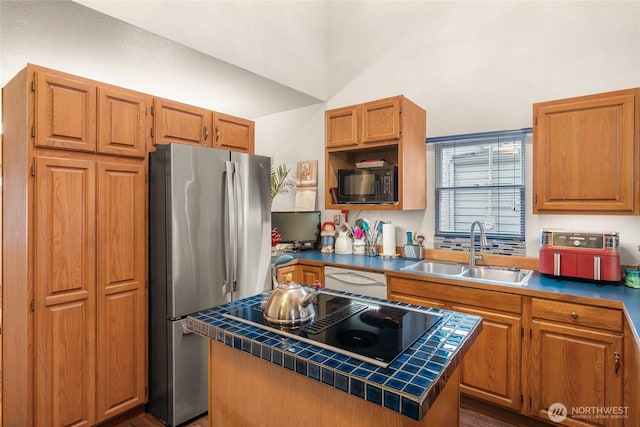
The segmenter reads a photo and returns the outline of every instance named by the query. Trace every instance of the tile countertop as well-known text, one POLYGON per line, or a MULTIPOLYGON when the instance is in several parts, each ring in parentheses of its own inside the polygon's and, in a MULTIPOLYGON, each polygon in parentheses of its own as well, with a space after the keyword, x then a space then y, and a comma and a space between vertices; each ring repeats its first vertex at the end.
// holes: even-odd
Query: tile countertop
MULTIPOLYGON (((222 314, 240 306, 252 305, 268 297, 268 292, 192 314, 187 319, 187 328, 199 334, 260 359, 308 377, 310 381, 317 381, 346 393, 392 410, 416 420, 422 420, 449 378, 481 331, 481 317, 445 310, 415 306, 373 298, 361 297, 375 301, 380 301, 403 307, 409 306, 427 312, 440 314, 444 317, 386 368, 380 367, 263 329, 223 317, 222 314)), ((346 292, 325 290, 338 295, 352 295, 346 292)))
MULTIPOLYGON (((566 280, 549 277, 535 271, 525 286, 496 285, 492 284, 474 285, 486 289, 491 289, 523 295, 545 297, 563 296, 569 299, 577 297, 583 303, 589 303, 589 299, 605 300, 615 303, 611 307, 623 308, 640 346, 640 290, 621 285, 600 285, 590 282, 574 280, 566 280)), ((296 259, 312 261, 347 268, 352 267, 381 270, 387 273, 397 272, 412 276, 418 279, 427 279, 429 276, 399 270, 418 261, 416 260, 407 260, 400 258, 386 258, 357 255, 344 255, 332 253, 323 253, 319 251, 303 251, 291 254, 296 259)), ((598 303, 592 301, 591 304, 601 304, 602 300, 598 303)))

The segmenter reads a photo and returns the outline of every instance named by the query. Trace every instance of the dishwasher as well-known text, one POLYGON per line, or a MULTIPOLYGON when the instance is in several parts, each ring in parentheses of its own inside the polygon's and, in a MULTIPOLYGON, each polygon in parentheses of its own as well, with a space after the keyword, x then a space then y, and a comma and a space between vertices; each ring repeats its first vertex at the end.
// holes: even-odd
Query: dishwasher
POLYGON ((387 299, 387 284, 385 274, 357 270, 353 270, 326 266, 324 270, 325 287, 331 289, 338 290, 368 296, 387 299))

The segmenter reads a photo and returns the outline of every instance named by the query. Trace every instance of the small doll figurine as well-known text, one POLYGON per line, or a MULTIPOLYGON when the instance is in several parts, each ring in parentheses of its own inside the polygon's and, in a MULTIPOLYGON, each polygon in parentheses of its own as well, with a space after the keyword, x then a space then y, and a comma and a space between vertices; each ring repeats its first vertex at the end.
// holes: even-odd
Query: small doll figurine
POLYGON ((335 225, 332 221, 327 221, 322 224, 321 239, 322 247, 321 252, 327 252, 329 253, 334 251, 335 233, 335 225))

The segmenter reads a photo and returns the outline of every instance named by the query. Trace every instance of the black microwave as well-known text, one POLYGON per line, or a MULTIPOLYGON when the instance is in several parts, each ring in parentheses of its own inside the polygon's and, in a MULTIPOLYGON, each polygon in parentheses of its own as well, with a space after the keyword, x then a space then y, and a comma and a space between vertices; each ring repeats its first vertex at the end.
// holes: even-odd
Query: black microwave
POLYGON ((398 202, 398 191, 397 166, 381 166, 383 167, 368 168, 338 169, 338 184, 337 199, 338 203, 343 204, 394 203, 398 202))

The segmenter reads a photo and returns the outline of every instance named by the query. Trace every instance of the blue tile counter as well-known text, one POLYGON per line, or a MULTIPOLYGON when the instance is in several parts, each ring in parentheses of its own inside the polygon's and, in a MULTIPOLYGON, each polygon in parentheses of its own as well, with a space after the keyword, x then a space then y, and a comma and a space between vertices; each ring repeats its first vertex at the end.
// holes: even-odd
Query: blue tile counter
MULTIPOLYGON (((596 303, 588 300, 595 299, 600 303, 604 301, 614 303, 608 305, 624 310, 635 335, 636 340, 640 342, 640 289, 635 289, 620 285, 600 285, 590 282, 558 279, 545 276, 536 271, 524 287, 517 287, 506 285, 470 284, 475 287, 522 295, 571 299, 578 298, 584 303, 596 303)), ((400 269, 419 261, 396 258, 386 258, 357 255, 344 255, 332 253, 323 253, 319 251, 304 251, 292 254, 295 259, 304 260, 348 268, 353 267, 367 269, 379 270, 388 274, 401 273, 405 276, 417 279, 428 279, 428 276, 402 271, 400 269)))
MULTIPOLYGON (((243 306, 249 306, 269 297, 268 292, 218 307, 195 313, 187 317, 187 328, 199 334, 255 357, 258 363, 269 363, 296 373, 335 389, 417 420, 422 420, 449 378, 481 331, 482 320, 478 316, 365 297, 361 298, 443 315, 442 320, 422 336, 385 369, 329 350, 221 316, 231 310, 243 306)), ((326 290, 337 295, 352 295, 344 292, 326 290)))

